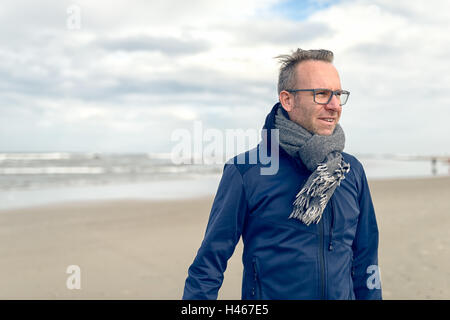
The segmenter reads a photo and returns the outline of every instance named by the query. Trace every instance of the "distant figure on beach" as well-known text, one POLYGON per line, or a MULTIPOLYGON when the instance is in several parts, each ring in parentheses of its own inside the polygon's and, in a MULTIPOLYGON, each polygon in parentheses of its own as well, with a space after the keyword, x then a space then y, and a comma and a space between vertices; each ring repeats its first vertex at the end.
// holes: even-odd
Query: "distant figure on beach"
POLYGON ((339 74, 333 63, 333 52, 326 50, 306 50, 298 49, 291 54, 278 56, 281 63, 278 82, 279 99, 266 118, 262 133, 262 139, 257 147, 233 158, 225 164, 222 178, 213 203, 204 239, 188 272, 182 299, 217 299, 227 265, 241 236, 243 241, 243 264, 242 299, 382 299, 380 276, 378 265, 378 229, 373 205, 365 173, 362 165, 355 157, 344 152, 345 136, 339 120, 350 93, 342 89, 339 74), (264 170, 270 167, 277 170, 264 170))

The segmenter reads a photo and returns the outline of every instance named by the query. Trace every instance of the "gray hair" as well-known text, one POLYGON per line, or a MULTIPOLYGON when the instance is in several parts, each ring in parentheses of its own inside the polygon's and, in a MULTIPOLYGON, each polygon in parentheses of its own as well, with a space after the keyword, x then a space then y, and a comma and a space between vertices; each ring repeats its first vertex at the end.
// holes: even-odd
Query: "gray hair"
POLYGON ((298 48, 297 50, 292 52, 292 54, 280 55, 276 57, 282 65, 281 65, 279 74, 278 85, 278 94, 284 90, 293 89, 296 84, 296 66, 300 63, 304 61, 311 60, 318 60, 332 63, 334 56, 333 52, 328 50, 323 49, 313 50, 305 50, 298 48))

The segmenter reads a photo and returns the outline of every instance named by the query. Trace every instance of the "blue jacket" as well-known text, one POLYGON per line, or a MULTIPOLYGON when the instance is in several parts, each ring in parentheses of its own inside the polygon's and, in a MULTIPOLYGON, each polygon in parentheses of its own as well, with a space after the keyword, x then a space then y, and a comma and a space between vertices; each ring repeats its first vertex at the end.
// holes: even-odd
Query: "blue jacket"
MULTIPOLYGON (((282 148, 278 149, 278 169, 276 174, 261 174, 261 169, 270 165, 260 157, 263 150, 270 155, 271 137, 269 133, 257 147, 227 162, 212 207, 204 239, 192 264, 189 268, 182 299, 216 299, 223 280, 223 274, 238 242, 242 235, 244 247, 242 259, 243 264, 242 299, 381 299, 381 288, 378 265, 378 230, 369 188, 362 165, 356 158, 346 153, 342 153, 345 161, 352 167, 329 201, 318 224, 305 225, 297 219, 289 219, 296 195, 311 173, 302 163, 286 153, 282 148), (243 155, 247 161, 242 161, 243 155)), ((273 129, 276 109, 281 106, 278 102, 266 118, 265 129, 273 129)))

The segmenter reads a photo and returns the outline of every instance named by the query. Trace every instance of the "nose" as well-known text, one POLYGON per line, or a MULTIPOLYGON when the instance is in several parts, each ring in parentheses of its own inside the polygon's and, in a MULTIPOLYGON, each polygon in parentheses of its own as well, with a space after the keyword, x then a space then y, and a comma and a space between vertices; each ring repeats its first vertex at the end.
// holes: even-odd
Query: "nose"
POLYGON ((340 104, 340 102, 336 95, 333 94, 332 98, 329 103, 325 105, 326 109, 332 110, 335 111, 339 111, 341 107, 340 104))

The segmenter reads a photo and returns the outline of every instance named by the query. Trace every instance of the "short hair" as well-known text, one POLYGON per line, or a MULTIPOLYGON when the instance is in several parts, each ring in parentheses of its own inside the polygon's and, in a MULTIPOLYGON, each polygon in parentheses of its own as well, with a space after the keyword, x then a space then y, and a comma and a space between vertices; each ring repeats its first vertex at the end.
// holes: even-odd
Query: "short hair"
POLYGON ((332 63, 334 56, 333 52, 328 50, 323 49, 313 50, 304 50, 299 48, 291 54, 280 55, 276 57, 281 64, 279 75, 278 84, 278 95, 282 90, 294 89, 297 80, 296 75, 295 69, 298 64, 304 61, 313 60, 317 60, 332 63))

